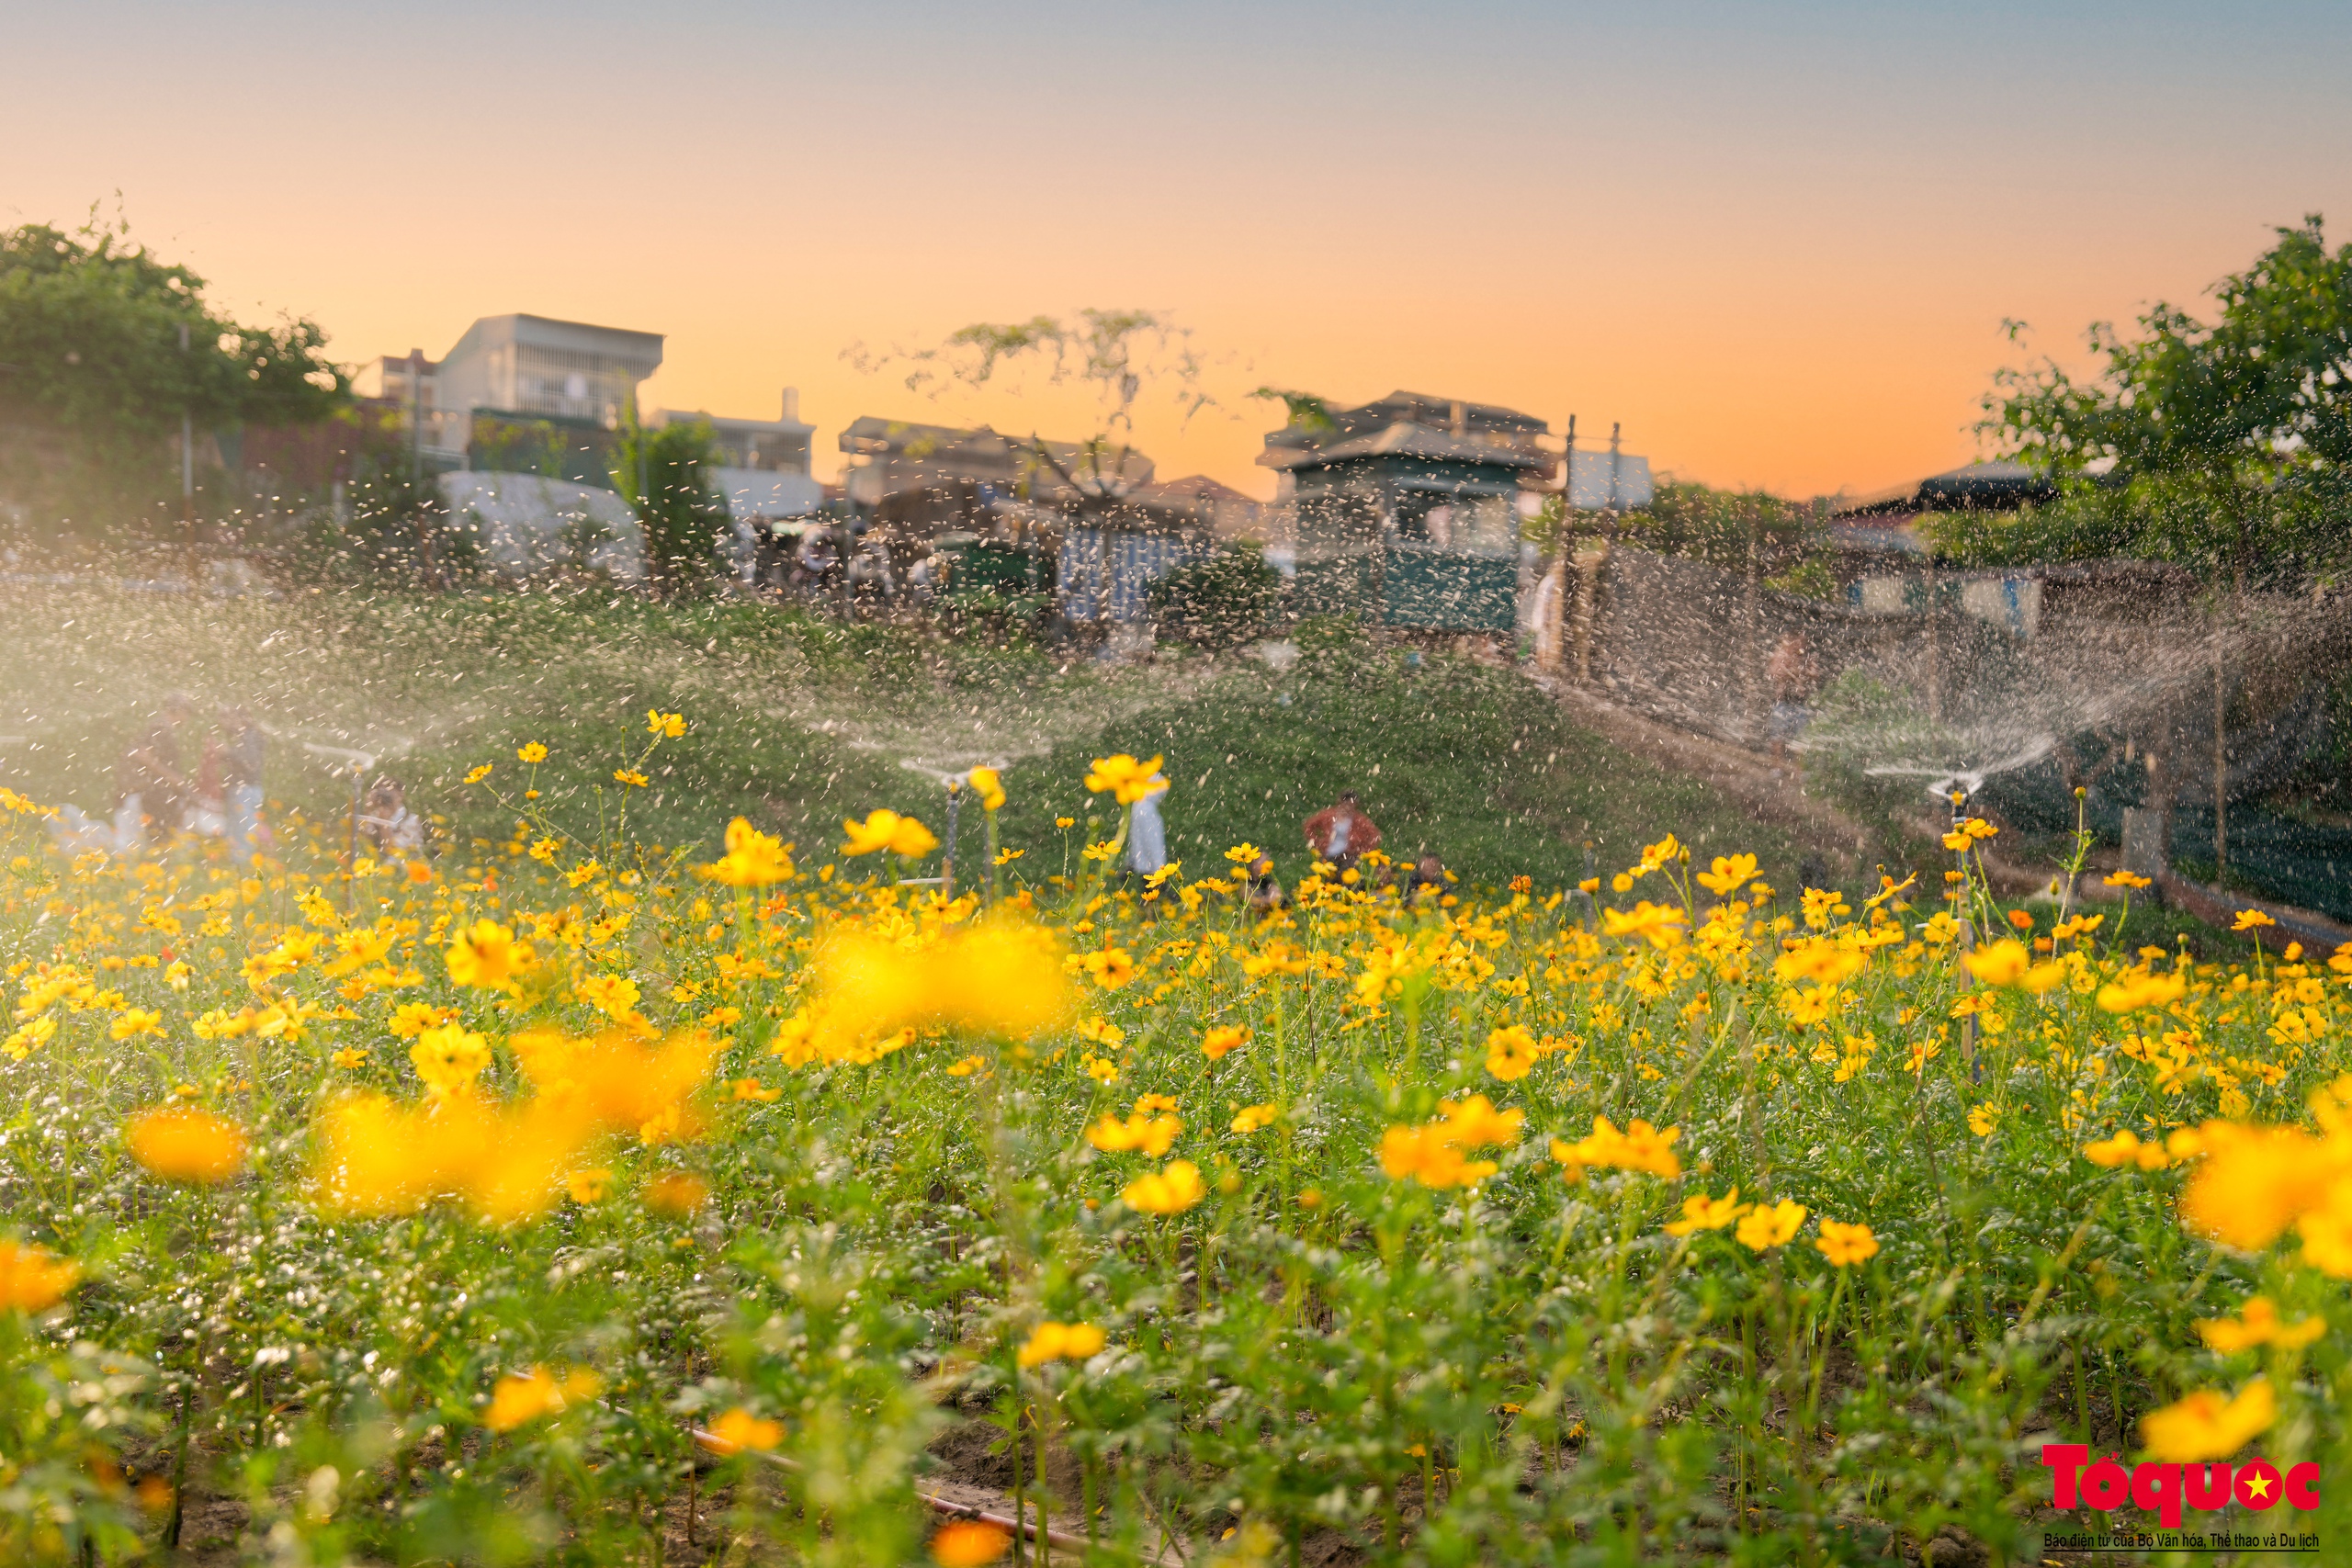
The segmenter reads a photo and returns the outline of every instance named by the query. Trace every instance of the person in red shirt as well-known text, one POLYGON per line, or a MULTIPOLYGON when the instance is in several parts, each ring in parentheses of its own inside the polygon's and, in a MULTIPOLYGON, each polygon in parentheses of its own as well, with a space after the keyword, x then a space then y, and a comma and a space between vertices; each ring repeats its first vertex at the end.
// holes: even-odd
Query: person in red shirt
POLYGON ((1303 827, 1307 844, 1318 859, 1329 863, 1340 874, 1354 866, 1361 856, 1378 847, 1381 840, 1380 829, 1360 807, 1354 791, 1342 791, 1334 804, 1306 819, 1303 827))

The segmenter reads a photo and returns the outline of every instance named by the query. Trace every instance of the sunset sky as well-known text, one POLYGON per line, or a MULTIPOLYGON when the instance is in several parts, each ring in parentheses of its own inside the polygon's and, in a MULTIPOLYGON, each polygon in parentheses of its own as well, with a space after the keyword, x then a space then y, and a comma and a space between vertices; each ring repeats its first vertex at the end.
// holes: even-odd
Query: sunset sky
POLYGON ((1165 478, 1200 469, 1262 496, 1272 477, 1252 460, 1279 413, 1244 395, 1266 382, 1357 401, 1399 388, 1511 405, 1600 436, 1622 421, 1627 447, 1685 477, 1804 494, 1868 491, 1965 461, 1990 372, 2022 355, 2001 336, 2005 316, 2030 321, 2037 348, 2075 355, 2085 323, 2198 295, 2309 210, 2352 235, 2352 7, 2337 3, 1512 5, 1509 3, 892 5, 215 4, 85 0, 12 15, 0 118, 0 221, 70 221, 117 194, 136 234, 205 275, 231 310, 315 318, 342 358, 447 348, 475 316, 521 310, 667 333, 649 405, 773 418, 780 387, 797 385, 830 474, 839 427, 863 413, 1083 434, 1095 411, 1046 388, 931 400, 852 366, 844 350, 933 342, 962 323, 1118 305, 1166 310, 1190 329, 1220 405, 1183 422, 1165 401, 1147 408, 1137 435, 1165 478))

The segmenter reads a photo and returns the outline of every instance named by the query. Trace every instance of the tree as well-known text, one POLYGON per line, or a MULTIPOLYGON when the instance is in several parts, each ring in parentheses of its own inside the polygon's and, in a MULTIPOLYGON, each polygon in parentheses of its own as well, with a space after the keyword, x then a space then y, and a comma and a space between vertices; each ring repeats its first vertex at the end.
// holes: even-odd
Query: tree
POLYGON ((71 233, 41 223, 0 231, 0 422, 14 427, 12 487, 22 496, 63 502, 100 494, 118 504, 143 502, 170 491, 174 447, 185 414, 197 431, 321 420, 349 402, 349 378, 322 354, 326 336, 314 322, 289 318, 274 326, 242 324, 206 303, 204 280, 186 266, 164 263, 130 238, 128 224, 95 217, 71 233))
POLYGON ((732 514, 709 477, 714 462, 711 428, 706 423, 671 423, 653 430, 640 424, 632 407, 622 426, 610 469, 617 490, 638 515, 643 536, 643 555, 650 586, 660 597, 679 597, 704 592, 723 570, 722 552, 732 536, 732 514))
POLYGON ((2102 364, 2094 375, 2078 380, 2051 360, 2000 373, 1983 429, 2006 451, 2060 481, 2059 502, 2014 526, 2048 558, 2117 555, 2187 563, 2242 591, 2249 571, 2273 575, 2341 570, 2352 562, 2352 244, 2329 252, 2319 215, 2278 231, 2277 243, 2213 288, 2218 311, 2211 321, 2160 301, 2139 318, 2140 334, 2127 339, 2109 323, 2095 323, 2086 339, 2102 364))
MULTIPOLYGON (((2090 328, 2088 344, 2103 362, 2096 374, 2079 381, 2052 361, 2002 372, 1986 401, 1985 429, 2005 450, 2059 480, 2059 500, 2000 528, 1951 529, 1951 540, 1987 556, 2030 547, 2048 558, 2112 555, 2177 562, 2203 573, 2211 586, 2213 850, 2217 874, 2226 874, 2231 628, 2243 623, 2249 577, 2291 586, 2352 567, 2352 245, 2330 252, 2316 213, 2212 290, 2218 309, 2211 321, 2161 301, 2139 317, 2140 334, 2127 339, 2107 322, 2090 328)), ((2186 703, 2175 710, 2149 757, 2151 807, 2168 813, 2178 771, 2171 738, 2183 728, 2186 703)))
POLYGON ((1032 431, 1025 446, 1032 476, 1051 475, 1068 505, 1083 517, 1117 511, 1134 484, 1127 465, 1132 453, 1133 412, 1148 387, 1160 389, 1190 417, 1216 403, 1203 383, 1204 366, 1188 333, 1162 313, 1146 310, 1085 309, 1069 321, 1044 315, 1012 323, 977 322, 956 331, 937 346, 871 355, 854 348, 847 356, 863 371, 902 365, 907 388, 937 393, 956 385, 975 390, 989 385, 1006 367, 1034 367, 1046 385, 1079 385, 1091 389, 1102 412, 1098 430, 1059 449, 1032 431))

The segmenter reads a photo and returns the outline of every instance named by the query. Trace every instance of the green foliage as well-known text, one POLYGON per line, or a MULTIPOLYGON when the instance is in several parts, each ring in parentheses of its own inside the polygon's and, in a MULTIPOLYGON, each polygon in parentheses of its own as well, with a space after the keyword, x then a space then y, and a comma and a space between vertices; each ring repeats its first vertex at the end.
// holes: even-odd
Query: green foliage
POLYGON ((1251 542, 1224 546, 1208 556, 1180 566, 1151 584, 1146 597, 1161 630, 1204 647, 1225 649, 1262 637, 1282 598, 1281 574, 1265 562, 1262 548, 1251 542))
POLYGON ((2010 524, 1948 524, 1939 532, 1948 547, 1973 558, 2037 553, 2043 560, 2117 554, 2188 563, 2214 572, 2341 570, 2352 558, 2352 245, 2329 251, 2315 214, 2213 289, 2217 310, 2210 321, 2162 301, 2139 317, 2139 335, 2128 338, 2106 322, 2091 327, 2087 344, 2103 363, 2096 375, 2080 380, 2052 361, 2003 371, 1987 400, 1984 429, 2017 456, 2061 481, 2060 502, 2010 524))
MULTIPOLYGON (((290 424, 320 420, 349 401, 345 372, 323 355, 324 333, 311 321, 290 319, 273 326, 242 324, 205 301, 205 280, 184 265, 167 264, 130 239, 128 225, 95 218, 72 232, 38 223, 0 231, 0 419, 48 438, 69 473, 44 499, 72 500, 75 486, 96 487, 119 502, 146 499, 166 488, 173 471, 170 446, 186 412, 199 433, 239 424, 290 424)), ((8 475, 21 491, 37 488, 38 471, 8 475)), ((57 465, 17 463, 13 468, 36 470, 57 465)))
POLYGON ((1619 522, 1620 534, 1626 541, 1659 553, 1695 558, 1726 570, 1746 570, 1753 543, 1759 570, 1769 574, 1786 570, 1805 555, 1813 516, 1811 508, 1760 491, 1727 491, 1668 477, 1659 480, 1647 511, 1629 513, 1619 522))
POLYGON ((636 512, 642 528, 644 558, 649 582, 658 595, 668 599, 704 592, 723 570, 723 550, 732 533, 731 516, 708 471, 716 467, 711 429, 707 423, 671 423, 651 431, 639 424, 633 410, 621 429, 610 470, 617 490, 636 512))

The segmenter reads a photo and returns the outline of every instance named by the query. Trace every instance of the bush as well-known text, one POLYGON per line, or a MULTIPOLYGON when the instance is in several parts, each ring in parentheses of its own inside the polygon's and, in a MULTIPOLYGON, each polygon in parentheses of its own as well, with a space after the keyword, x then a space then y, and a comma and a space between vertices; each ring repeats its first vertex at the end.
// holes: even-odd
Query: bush
POLYGON ((1146 599, 1163 633, 1206 647, 1232 647, 1262 637, 1282 599, 1282 576, 1265 562, 1261 547, 1253 543, 1228 545, 1211 555, 1173 570, 1151 585, 1146 599))

